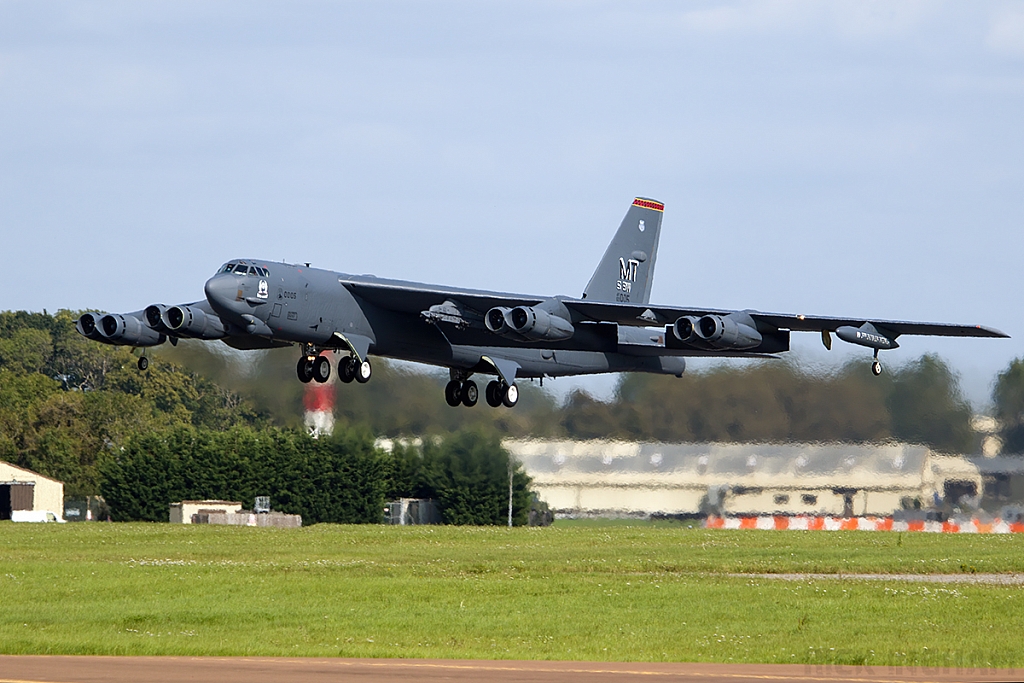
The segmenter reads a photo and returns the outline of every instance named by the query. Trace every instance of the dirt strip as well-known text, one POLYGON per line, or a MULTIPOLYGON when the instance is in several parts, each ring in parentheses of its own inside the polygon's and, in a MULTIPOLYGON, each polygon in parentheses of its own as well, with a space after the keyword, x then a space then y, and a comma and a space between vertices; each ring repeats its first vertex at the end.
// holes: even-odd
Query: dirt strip
POLYGON ((379 659, 271 658, 49 656, 0 656, 0 683, 177 683, 184 681, 219 683, 251 683, 258 680, 279 683, 303 683, 400 681, 407 683, 475 682, 486 679, 488 683, 600 683, 644 681, 720 683, 740 683, 746 681, 795 681, 839 683, 903 682, 907 683, 984 682, 1024 680, 1024 670, 960 669, 794 665, 743 665, 688 663, 592 663, 582 662, 379 659))
POLYGON ((757 578, 793 581, 832 580, 894 581, 899 582, 975 584, 1000 585, 1024 585, 1024 574, 1017 573, 1011 574, 976 573, 958 574, 883 574, 861 573, 856 574, 790 573, 732 573, 727 576, 742 578, 757 578))

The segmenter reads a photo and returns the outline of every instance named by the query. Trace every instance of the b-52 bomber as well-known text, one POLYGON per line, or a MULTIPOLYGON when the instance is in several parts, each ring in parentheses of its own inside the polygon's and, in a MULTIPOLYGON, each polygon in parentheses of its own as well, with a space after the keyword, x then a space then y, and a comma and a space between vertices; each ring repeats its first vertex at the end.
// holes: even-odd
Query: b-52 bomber
MULTIPOLYGON (((658 200, 635 198, 581 297, 541 297, 430 285, 329 271, 309 266, 239 258, 226 263, 205 284, 205 300, 173 306, 153 304, 143 310, 124 314, 84 313, 75 324, 79 333, 98 342, 143 348, 181 339, 219 340, 236 349, 248 350, 300 345, 297 373, 301 382, 327 382, 332 372, 331 361, 322 352, 330 349, 343 355, 336 366, 340 381, 366 383, 372 375, 370 356, 388 357, 449 368, 451 379, 443 392, 449 405, 475 406, 480 395, 473 375, 491 376, 483 392, 488 405, 513 407, 518 399, 517 380, 614 372, 643 372, 682 376, 686 357, 770 357, 789 350, 791 331, 820 332, 825 348, 831 348, 833 333, 841 340, 874 350, 873 374, 881 374, 878 351, 897 348, 899 336, 1007 337, 1001 331, 981 326, 829 317, 662 306, 649 303, 664 208, 658 200)), ((143 371, 148 364, 144 351, 138 365, 143 371)))

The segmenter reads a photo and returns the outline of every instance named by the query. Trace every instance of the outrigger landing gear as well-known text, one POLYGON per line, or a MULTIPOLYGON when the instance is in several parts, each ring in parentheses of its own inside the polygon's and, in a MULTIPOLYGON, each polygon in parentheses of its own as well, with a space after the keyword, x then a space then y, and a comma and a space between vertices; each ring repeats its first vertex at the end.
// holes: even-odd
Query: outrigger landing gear
POLYGON ((137 366, 140 371, 144 371, 148 369, 149 363, 149 359, 145 356, 141 356, 137 362, 137 366))
POLYGON ((878 359, 878 350, 876 349, 874 353, 874 358, 871 366, 871 370, 874 376, 879 376, 882 374, 882 367, 880 362, 878 359))

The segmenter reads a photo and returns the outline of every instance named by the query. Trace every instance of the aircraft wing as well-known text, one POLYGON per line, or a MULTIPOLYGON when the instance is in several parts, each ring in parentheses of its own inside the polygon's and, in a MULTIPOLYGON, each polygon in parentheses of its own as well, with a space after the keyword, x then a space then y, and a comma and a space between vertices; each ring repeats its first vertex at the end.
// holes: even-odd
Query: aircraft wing
POLYGON ((833 331, 843 326, 858 326, 869 323, 880 329, 884 329, 898 335, 913 335, 959 337, 981 337, 1008 338, 1008 335, 997 329, 981 325, 973 325, 903 321, 846 318, 762 313, 752 313, 752 317, 778 327, 798 331, 833 331))
MULTIPOLYGON (((546 300, 541 297, 443 287, 425 287, 417 283, 371 278, 356 277, 342 280, 341 284, 358 296, 384 309, 418 314, 446 301, 452 301, 481 315, 494 306, 532 306, 546 300)), ((1006 333, 988 326, 843 317, 816 316, 749 311, 744 311, 756 321, 770 327, 783 330, 817 332, 834 332, 840 327, 870 324, 893 338, 903 335, 1006 338, 1006 333)), ((583 299, 560 299, 579 321, 611 322, 626 326, 666 326, 682 316, 728 315, 737 311, 708 308, 687 308, 625 303, 590 301, 583 299)))
POLYGON ((407 313, 418 314, 448 300, 456 302, 481 314, 496 306, 514 307, 523 305, 527 306, 539 304, 545 298, 476 290, 421 285, 417 283, 359 277, 348 279, 341 279, 340 283, 353 294, 376 306, 388 310, 407 313))
MULTIPOLYGON (((1007 338, 1007 334, 988 326, 887 320, 864 318, 849 318, 743 311, 755 320, 774 328, 795 331, 819 331, 835 332, 838 328, 847 326, 858 327, 868 323, 895 336, 910 335, 1007 338)), ((717 309, 683 308, 636 304, 593 302, 582 300, 564 301, 567 307, 588 319, 608 321, 631 326, 650 326, 670 324, 681 316, 728 315, 736 311, 717 309)))

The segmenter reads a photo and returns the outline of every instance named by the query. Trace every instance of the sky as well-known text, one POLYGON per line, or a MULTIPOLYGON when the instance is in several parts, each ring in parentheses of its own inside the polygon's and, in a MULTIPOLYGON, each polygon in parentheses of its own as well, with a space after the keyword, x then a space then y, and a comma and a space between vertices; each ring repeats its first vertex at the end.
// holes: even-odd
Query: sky
MULTIPOLYGON (((529 294, 579 296, 634 195, 666 202, 652 301, 669 305, 992 325, 1012 335, 1010 340, 901 338, 902 348, 881 355, 889 365, 937 352, 960 373, 967 396, 980 407, 988 401, 994 376, 1024 352, 1020 266, 1024 237, 1024 3, 1016 2, 371 2, 0 2, 0 309, 125 311, 201 299, 203 282, 225 261, 242 256, 306 263, 339 271, 529 294)), ((794 334, 794 349, 800 360, 830 368, 871 351, 838 343, 826 354, 816 334, 794 334)), ((558 391, 577 386, 607 396, 615 377, 552 382, 558 391)))

